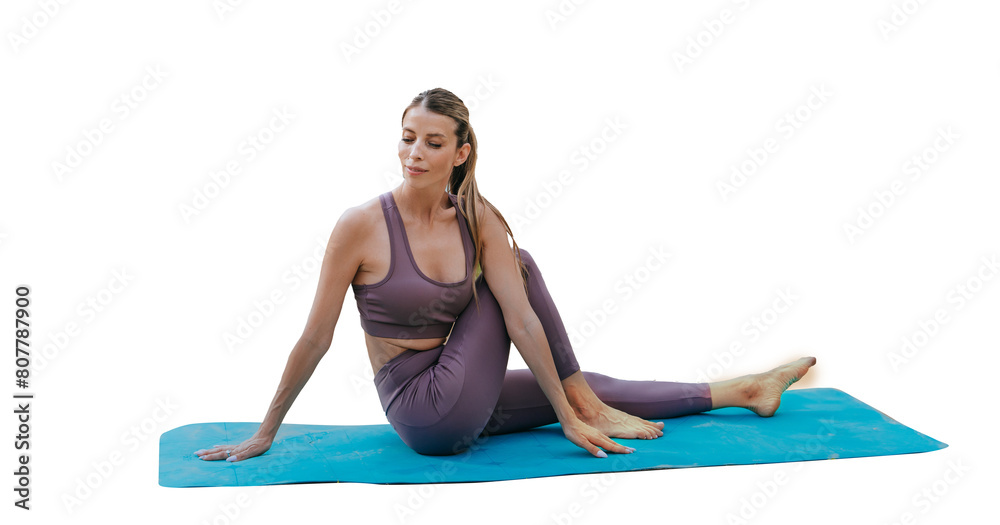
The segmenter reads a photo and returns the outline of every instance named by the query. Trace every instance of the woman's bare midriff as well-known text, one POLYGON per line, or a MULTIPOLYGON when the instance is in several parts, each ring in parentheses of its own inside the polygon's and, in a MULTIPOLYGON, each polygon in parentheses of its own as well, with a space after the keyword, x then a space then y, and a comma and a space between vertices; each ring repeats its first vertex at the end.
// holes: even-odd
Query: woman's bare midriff
POLYGON ((387 362, 398 355, 409 349, 423 351, 435 348, 445 343, 448 337, 421 339, 398 339, 372 336, 372 335, 365 333, 365 338, 372 367, 373 373, 377 373, 380 368, 387 362))

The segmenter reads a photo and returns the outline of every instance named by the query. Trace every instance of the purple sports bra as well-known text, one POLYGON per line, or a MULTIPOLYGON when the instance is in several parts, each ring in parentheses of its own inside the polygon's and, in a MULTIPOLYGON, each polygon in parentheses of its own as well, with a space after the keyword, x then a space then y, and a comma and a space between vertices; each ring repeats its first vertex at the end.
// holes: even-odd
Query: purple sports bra
POLYGON ((445 337, 460 313, 469 303, 473 296, 473 265, 475 253, 469 227, 465 218, 457 206, 457 195, 449 194, 456 212, 466 256, 466 278, 456 283, 443 283, 429 278, 417 268, 395 200, 391 191, 379 196, 389 233, 391 257, 388 273, 380 282, 363 285, 352 284, 364 331, 372 336, 406 339, 445 337))

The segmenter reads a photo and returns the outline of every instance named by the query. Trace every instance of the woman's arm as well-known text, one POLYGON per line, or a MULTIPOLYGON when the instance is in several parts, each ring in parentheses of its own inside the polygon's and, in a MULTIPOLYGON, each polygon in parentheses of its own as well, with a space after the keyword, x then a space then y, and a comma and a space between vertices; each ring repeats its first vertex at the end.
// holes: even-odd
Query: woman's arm
POLYGON ((303 332, 289 355, 276 392, 262 422, 254 436, 236 446, 223 446, 197 451, 202 459, 227 459, 226 450, 230 451, 230 461, 242 460, 262 454, 268 450, 286 414, 331 345, 336 322, 339 318, 348 287, 353 280, 361 263, 361 247, 368 222, 361 207, 348 209, 340 218, 331 234, 322 264, 317 291, 303 332))
POLYGON ((351 208, 342 215, 331 234, 322 265, 316 295, 303 332, 290 354, 276 392, 258 431, 258 435, 273 438, 290 407, 331 345, 336 323, 340 316, 347 291, 360 266, 361 241, 365 224, 363 212, 357 208, 351 208))
POLYGON ((329 344, 323 345, 300 338, 289 355, 286 365, 275 394, 264 418, 255 435, 272 442, 285 416, 300 392, 308 381, 318 364, 329 348, 329 344))
POLYGON ((567 438, 599 458, 607 455, 597 447, 620 453, 628 453, 628 449, 580 420, 566 398, 542 325, 530 304, 526 295, 513 249, 508 243, 506 231, 493 211, 484 206, 485 214, 481 222, 483 240, 482 263, 483 275, 502 309, 507 332, 539 384, 554 410, 567 438))

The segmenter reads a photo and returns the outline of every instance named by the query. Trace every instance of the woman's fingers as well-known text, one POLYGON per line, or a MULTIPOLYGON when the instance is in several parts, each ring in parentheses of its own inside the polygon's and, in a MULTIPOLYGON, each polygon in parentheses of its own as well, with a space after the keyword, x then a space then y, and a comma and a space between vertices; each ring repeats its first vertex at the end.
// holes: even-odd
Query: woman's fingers
POLYGON ((225 460, 232 455, 235 454, 235 450, 238 446, 230 445, 215 445, 208 449, 202 449, 195 452, 201 460, 225 460))
POLYGON ((600 432, 596 432, 601 439, 596 443, 606 450, 617 453, 626 454, 634 452, 634 448, 629 447, 619 444, 600 432))
POLYGON ((571 442, 583 448, 596 457, 606 458, 607 454, 602 450, 586 436, 575 433, 571 433, 568 437, 570 438, 571 442))
POLYGON ((224 446, 216 445, 209 449, 204 449, 194 452, 203 460, 223 460, 227 458, 226 451, 231 449, 224 446))
POLYGON ((247 447, 242 444, 230 450, 230 455, 226 459, 226 461, 233 462, 238 461, 246 456, 246 449, 247 447))
POLYGON ((611 452, 625 454, 634 452, 634 448, 624 446, 616 442, 600 431, 588 425, 584 424, 587 430, 587 436, 591 443, 611 452))
POLYGON ((232 450, 231 456, 226 460, 232 462, 240 461, 260 455, 264 451, 260 451, 260 447, 255 444, 246 445, 242 444, 240 446, 232 450))
POLYGON ((588 446, 584 447, 586 449, 593 455, 597 457, 603 458, 607 458, 607 453, 599 448, 593 444, 588 442, 588 446))
POLYGON ((567 435, 571 441, 589 452, 596 457, 606 458, 607 454, 605 450, 612 452, 625 454, 635 452, 634 448, 624 446, 616 442, 598 430, 581 421, 571 427, 567 435))
POLYGON ((202 449, 194 452, 201 460, 225 460, 231 462, 240 461, 261 455, 267 451, 271 445, 271 440, 265 438, 253 437, 237 445, 216 445, 208 449, 202 449))

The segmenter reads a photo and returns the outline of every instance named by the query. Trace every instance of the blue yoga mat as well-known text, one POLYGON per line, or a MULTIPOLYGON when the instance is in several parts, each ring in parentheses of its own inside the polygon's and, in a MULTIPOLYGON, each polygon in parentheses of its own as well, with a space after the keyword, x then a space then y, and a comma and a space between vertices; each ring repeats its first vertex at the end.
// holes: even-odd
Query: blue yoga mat
POLYGON ((481 437, 468 451, 452 456, 423 456, 407 448, 389 424, 352 426, 282 424, 271 449, 261 456, 238 462, 200 460, 193 452, 217 444, 238 444, 255 432, 260 423, 201 423, 174 428, 160 436, 159 484, 168 487, 245 486, 317 482, 408 483, 482 482, 587 473, 768 463, 916 453, 937 450, 948 446, 892 419, 838 389, 821 388, 786 391, 777 415, 764 419, 744 409, 730 408, 665 420, 664 435, 654 440, 615 439, 637 449, 633 454, 609 454, 608 458, 596 458, 566 439, 558 423, 516 433, 481 437))

